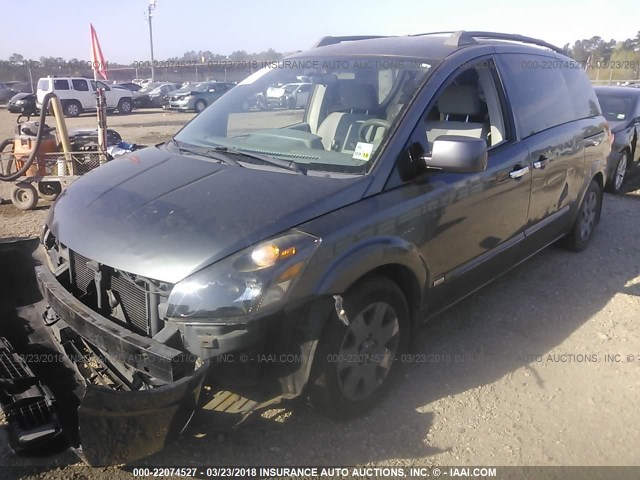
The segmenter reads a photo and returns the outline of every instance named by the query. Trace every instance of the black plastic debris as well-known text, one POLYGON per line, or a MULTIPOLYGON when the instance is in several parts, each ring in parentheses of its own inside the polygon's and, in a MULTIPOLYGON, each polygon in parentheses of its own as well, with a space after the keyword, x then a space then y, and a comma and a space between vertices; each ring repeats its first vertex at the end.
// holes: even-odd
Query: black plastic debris
POLYGON ((16 353, 7 339, 0 337, 0 405, 8 423, 8 430, 10 446, 17 453, 29 453, 46 447, 62 433, 54 407, 54 399, 48 388, 39 382, 23 358, 16 353))

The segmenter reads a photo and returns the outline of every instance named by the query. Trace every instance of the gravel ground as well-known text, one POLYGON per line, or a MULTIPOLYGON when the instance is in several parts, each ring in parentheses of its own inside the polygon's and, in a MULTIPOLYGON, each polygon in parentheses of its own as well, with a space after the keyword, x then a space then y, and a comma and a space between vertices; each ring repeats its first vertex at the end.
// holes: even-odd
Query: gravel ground
MULTIPOLYGON (((178 443, 136 465, 443 465, 639 465, 640 425, 640 332, 637 327, 640 303, 640 175, 636 174, 623 196, 605 196, 601 224, 592 245, 584 253, 572 254, 553 246, 438 317, 416 338, 414 361, 405 365, 398 384, 373 412, 343 424, 330 421, 300 403, 264 413, 239 430, 226 435, 215 433, 212 417, 201 411, 178 443)), ((117 467, 94 470, 80 464, 70 451, 44 457, 14 457, 0 433, 0 465, 6 466, 2 476, 51 479, 130 478, 130 474, 117 467), (40 474, 30 469, 41 465, 40 474)), ((0 238, 36 235, 47 208, 25 214, 6 204, 0 207, 0 238)), ((38 315, 27 310, 22 316, 38 315)))

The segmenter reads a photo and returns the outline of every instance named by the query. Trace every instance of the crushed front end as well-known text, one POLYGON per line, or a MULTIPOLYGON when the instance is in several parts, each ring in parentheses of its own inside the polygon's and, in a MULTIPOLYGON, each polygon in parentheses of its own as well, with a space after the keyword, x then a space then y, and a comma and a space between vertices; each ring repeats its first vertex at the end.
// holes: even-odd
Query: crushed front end
MULTIPOLYGON (((198 406, 208 411, 226 428, 238 425, 251 413, 302 393, 309 378, 313 355, 322 326, 333 306, 330 297, 308 302, 294 302, 283 308, 284 294, 320 241, 306 234, 293 233, 267 243, 271 248, 274 241, 283 247, 279 256, 283 265, 273 273, 275 279, 272 283, 245 267, 246 252, 239 252, 214 267, 226 271, 226 261, 241 266, 240 278, 230 282, 231 276, 206 269, 176 285, 126 272, 84 257, 59 241, 48 228, 42 235, 41 265, 36 270, 38 284, 47 305, 43 320, 50 326, 57 347, 72 364, 84 385, 78 413, 80 455, 91 465, 127 463, 161 450, 185 428, 198 406), (250 313, 243 317, 223 317, 233 307, 226 307, 214 312, 214 301, 226 306, 223 294, 235 298, 233 314, 241 308, 250 313), (258 315, 249 315, 257 301, 261 307, 258 315), (198 317, 199 312, 207 312, 208 318, 198 317), (294 240, 296 247, 283 248, 294 240), (210 277, 227 279, 224 283, 210 277)), ((259 246, 253 252, 273 251, 259 246)))
POLYGON ((141 279, 93 262, 74 253, 61 244, 47 231, 43 238, 46 254, 46 263, 36 267, 38 285, 48 307, 44 314, 44 322, 50 326, 58 348, 65 356, 83 380, 82 397, 78 412, 80 455, 89 465, 105 465, 129 462, 160 450, 186 427, 196 408, 209 362, 170 345, 171 339, 159 340, 150 337, 157 332, 157 306, 166 295, 167 286, 147 279, 141 279))

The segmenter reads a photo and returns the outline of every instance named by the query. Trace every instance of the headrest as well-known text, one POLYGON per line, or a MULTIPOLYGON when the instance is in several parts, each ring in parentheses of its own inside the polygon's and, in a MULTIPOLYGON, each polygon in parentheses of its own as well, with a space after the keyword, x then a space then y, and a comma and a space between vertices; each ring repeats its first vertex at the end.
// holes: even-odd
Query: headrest
POLYGON ((376 94, 372 85, 350 81, 338 84, 338 102, 344 110, 357 110, 368 111, 376 108, 378 104, 376 94))
POLYGON ((443 92, 440 98, 437 102, 438 109, 442 114, 467 115, 479 115, 482 111, 481 101, 479 97, 477 87, 469 85, 451 85, 443 92))

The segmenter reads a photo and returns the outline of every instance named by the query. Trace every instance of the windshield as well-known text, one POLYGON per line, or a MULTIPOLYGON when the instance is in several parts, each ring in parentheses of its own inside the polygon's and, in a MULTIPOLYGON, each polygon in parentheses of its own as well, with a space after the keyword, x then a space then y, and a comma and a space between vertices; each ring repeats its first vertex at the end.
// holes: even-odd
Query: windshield
POLYGON ((597 96, 604 116, 608 121, 622 121, 628 119, 632 112, 636 99, 632 97, 623 96, 619 94, 615 95, 597 92, 597 96))
POLYGON ((364 174, 371 168, 400 113, 406 108, 436 63, 429 60, 387 57, 327 58, 312 57, 308 59, 291 59, 271 64, 253 74, 216 101, 178 133, 175 138, 179 142, 201 147, 222 147, 239 152, 258 154, 295 163, 305 170, 317 170, 332 173, 364 174), (285 89, 288 95, 271 96, 267 93, 275 88, 285 89), (299 77, 311 82, 305 87, 300 89, 299 77))

